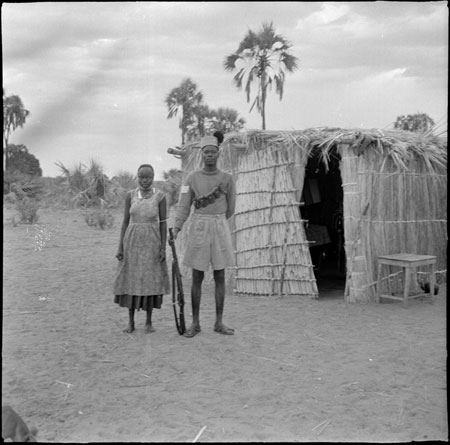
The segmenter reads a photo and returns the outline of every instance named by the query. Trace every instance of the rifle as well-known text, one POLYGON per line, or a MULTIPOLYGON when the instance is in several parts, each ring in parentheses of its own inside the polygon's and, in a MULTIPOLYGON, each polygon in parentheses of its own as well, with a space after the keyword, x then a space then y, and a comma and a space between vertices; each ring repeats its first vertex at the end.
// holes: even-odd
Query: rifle
POLYGON ((176 327, 179 334, 182 335, 186 329, 184 315, 184 297, 182 281, 176 251, 175 244, 175 240, 173 236, 173 229, 169 227, 169 238, 168 242, 172 249, 173 258, 172 261, 172 300, 175 319, 176 327), (176 305, 178 304, 179 308, 178 313, 176 305))

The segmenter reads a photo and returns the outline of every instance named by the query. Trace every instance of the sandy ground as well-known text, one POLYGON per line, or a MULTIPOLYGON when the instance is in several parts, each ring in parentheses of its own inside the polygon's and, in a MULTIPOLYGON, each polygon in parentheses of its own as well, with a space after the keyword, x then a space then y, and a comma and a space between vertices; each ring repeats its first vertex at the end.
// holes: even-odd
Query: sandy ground
MULTIPOLYGON (((40 211, 40 223, 32 226, 10 224, 13 211, 5 209, 4 216, 2 403, 12 405, 30 425, 37 425, 41 442, 191 442, 201 433, 198 442, 279 441, 364 441, 383 442, 448 440, 446 369, 446 288, 442 286, 434 304, 414 299, 407 310, 397 303, 346 304, 341 295, 329 294, 315 300, 292 297, 242 297, 227 295, 224 323, 236 329, 236 336, 222 336, 213 332, 214 304, 211 286, 205 286, 201 309, 202 333, 191 339, 179 336, 175 329, 170 295, 166 296, 163 308, 154 314, 155 333, 144 335, 145 312, 137 313, 137 329, 132 335, 121 332, 127 321, 127 312, 113 303, 112 286, 116 264, 115 256, 121 220, 119 212, 113 228, 104 231, 87 226, 80 211, 40 211)), ((186 305, 186 316, 190 322, 190 304, 186 305)), ((184 289, 189 296, 188 279, 184 289)))

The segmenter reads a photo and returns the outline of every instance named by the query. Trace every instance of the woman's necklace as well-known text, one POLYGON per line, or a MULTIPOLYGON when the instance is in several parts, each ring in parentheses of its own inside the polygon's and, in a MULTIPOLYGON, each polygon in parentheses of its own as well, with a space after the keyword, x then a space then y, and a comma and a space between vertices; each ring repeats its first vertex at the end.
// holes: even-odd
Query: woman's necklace
POLYGON ((138 193, 138 197, 141 201, 141 199, 146 199, 152 196, 153 194, 153 188, 149 188, 148 190, 144 190, 140 188, 139 187, 138 193))

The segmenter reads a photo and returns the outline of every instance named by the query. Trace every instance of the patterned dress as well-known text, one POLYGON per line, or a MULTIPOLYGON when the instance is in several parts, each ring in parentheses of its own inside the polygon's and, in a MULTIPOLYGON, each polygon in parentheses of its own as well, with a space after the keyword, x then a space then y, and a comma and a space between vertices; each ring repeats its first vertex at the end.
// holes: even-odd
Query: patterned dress
POLYGON ((163 192, 153 189, 152 195, 147 198, 141 198, 138 188, 131 192, 130 221, 125 233, 123 243, 123 260, 119 262, 118 269, 114 284, 115 303, 130 309, 142 309, 147 310, 155 308, 161 308, 163 294, 167 294, 170 290, 167 263, 159 261, 159 254, 161 243, 159 223, 159 203, 164 197, 163 192))

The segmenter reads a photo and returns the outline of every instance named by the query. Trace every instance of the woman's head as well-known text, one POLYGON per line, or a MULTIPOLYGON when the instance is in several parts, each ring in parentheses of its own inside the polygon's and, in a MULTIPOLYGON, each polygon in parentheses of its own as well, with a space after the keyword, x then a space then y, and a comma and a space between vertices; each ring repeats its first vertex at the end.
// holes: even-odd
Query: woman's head
POLYGON ((150 188, 153 183, 154 177, 154 171, 153 167, 149 164, 142 164, 138 169, 137 174, 138 182, 140 187, 144 189, 146 189, 150 188))

